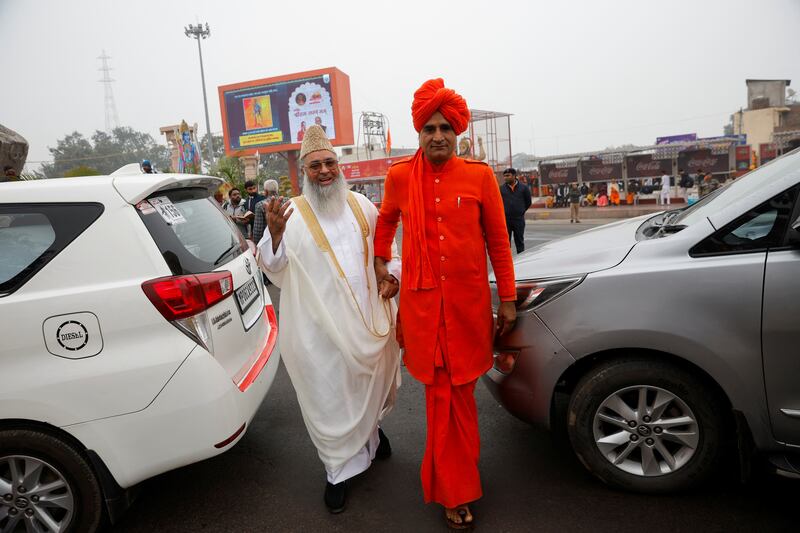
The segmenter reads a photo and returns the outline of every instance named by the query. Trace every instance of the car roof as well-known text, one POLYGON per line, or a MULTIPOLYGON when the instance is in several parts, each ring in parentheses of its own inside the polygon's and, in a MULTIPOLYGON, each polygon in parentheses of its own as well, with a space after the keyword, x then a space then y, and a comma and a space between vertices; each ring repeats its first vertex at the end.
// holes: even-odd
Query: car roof
POLYGON ((183 174, 140 174, 134 175, 91 176, 85 177, 32 180, 0 183, 0 203, 62 202, 69 201, 100 201, 116 191, 118 199, 121 196, 126 203, 135 204, 157 191, 189 187, 204 187, 212 194, 223 183, 222 179, 208 176, 183 174))

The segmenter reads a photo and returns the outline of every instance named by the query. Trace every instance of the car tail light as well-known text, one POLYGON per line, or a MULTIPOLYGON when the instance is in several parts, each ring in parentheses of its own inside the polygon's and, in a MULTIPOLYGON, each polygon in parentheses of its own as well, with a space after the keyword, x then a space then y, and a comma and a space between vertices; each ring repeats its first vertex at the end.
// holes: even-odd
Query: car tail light
POLYGON ((233 290, 232 273, 225 271, 193 275, 173 276, 154 279, 142 283, 142 289, 150 301, 163 316, 189 337, 209 351, 213 352, 209 324, 204 311, 232 294, 233 290))
POLYGON ((510 374, 513 370, 520 351, 508 350, 498 351, 494 353, 494 367, 503 374, 510 374))

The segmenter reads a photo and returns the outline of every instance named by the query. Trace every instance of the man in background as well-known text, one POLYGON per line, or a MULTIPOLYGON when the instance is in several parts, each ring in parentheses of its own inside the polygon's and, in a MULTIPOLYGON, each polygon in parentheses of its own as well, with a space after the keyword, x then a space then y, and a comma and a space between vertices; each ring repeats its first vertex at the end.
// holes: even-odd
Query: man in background
POLYGON ((530 207, 532 202, 530 190, 526 184, 520 182, 517 178, 517 171, 513 168, 508 168, 503 173, 505 183, 500 189, 503 202, 507 230, 510 238, 514 241, 517 253, 524 251, 525 213, 530 207))
POLYGON ((249 225, 246 207, 241 197, 241 193, 239 189, 235 187, 230 189, 228 196, 229 198, 222 206, 223 211, 231 218, 244 237, 247 238, 249 225))
POLYGON ((278 196, 279 186, 278 181, 270 179, 264 183, 264 193, 263 200, 256 204, 254 212, 255 213, 253 221, 252 232, 253 242, 257 244, 260 241, 264 234, 265 226, 265 209, 270 199, 278 196))
MULTIPOLYGON (((245 189, 248 195, 247 199, 245 201, 245 207, 247 212, 255 214, 257 204, 263 201, 266 198, 258 192, 257 182, 248 179, 245 183, 245 189)), ((257 243, 253 235, 253 231, 255 216, 252 214, 248 220, 248 232, 246 236, 257 243)))

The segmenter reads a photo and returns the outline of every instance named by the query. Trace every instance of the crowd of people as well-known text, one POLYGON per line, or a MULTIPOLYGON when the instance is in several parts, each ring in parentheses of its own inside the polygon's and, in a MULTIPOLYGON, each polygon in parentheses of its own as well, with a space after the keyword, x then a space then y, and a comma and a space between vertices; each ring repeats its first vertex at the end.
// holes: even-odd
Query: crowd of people
POLYGON ((701 169, 692 174, 680 168, 678 175, 674 177, 666 173, 658 178, 630 179, 626 189, 624 181, 614 180, 600 182, 566 183, 551 186, 545 190, 547 207, 571 207, 576 204, 580 207, 603 207, 625 205, 638 205, 642 196, 654 196, 657 204, 670 205, 673 197, 673 187, 677 186, 680 191, 680 197, 688 198, 693 191, 700 197, 720 187, 725 180, 701 169))

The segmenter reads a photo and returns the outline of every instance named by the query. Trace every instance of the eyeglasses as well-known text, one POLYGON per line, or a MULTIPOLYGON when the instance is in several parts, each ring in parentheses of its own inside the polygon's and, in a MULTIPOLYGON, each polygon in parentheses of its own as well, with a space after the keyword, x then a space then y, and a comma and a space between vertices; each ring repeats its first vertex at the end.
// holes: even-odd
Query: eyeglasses
POLYGON ((316 173, 321 171, 323 165, 329 170, 336 170, 338 166, 338 160, 331 158, 320 161, 315 161, 308 164, 306 166, 309 170, 316 173))

